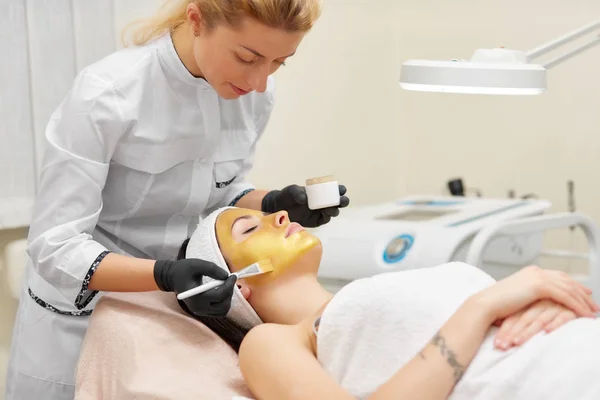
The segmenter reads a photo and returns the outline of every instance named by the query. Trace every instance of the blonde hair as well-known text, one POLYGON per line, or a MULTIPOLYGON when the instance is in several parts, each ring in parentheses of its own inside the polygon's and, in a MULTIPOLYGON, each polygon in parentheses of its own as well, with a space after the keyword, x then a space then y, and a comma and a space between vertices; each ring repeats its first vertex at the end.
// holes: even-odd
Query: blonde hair
POLYGON ((238 25, 244 17, 250 17, 270 27, 296 32, 308 32, 321 14, 321 0, 167 0, 161 8, 163 10, 151 18, 135 21, 124 29, 121 38, 126 47, 125 32, 135 26, 140 25, 131 36, 131 42, 135 45, 142 45, 167 32, 172 32, 180 26, 187 20, 186 11, 188 4, 193 3, 197 5, 200 10, 204 27, 209 31, 217 25, 224 22, 234 27, 238 25))

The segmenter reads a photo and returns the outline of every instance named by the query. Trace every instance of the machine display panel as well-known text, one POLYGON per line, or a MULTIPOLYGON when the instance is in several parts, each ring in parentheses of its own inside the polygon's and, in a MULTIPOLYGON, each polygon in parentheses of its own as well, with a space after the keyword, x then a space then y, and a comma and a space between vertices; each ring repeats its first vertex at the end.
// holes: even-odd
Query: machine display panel
POLYGON ((435 219, 444 216, 452 214, 456 212, 455 210, 422 210, 413 209, 409 210, 405 210, 403 211, 376 217, 375 219, 382 220, 410 221, 427 221, 435 219))

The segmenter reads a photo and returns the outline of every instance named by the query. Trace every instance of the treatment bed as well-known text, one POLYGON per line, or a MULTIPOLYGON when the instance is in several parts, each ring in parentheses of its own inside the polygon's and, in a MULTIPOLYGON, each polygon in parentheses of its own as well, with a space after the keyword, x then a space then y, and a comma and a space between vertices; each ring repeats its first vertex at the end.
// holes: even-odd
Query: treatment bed
POLYGON ((230 399, 251 397, 239 370, 236 353, 215 334, 202 324, 190 317, 181 310, 173 294, 158 292, 140 293, 114 293, 104 295, 99 301, 90 319, 90 325, 82 347, 76 374, 76 400, 123 399, 166 400, 230 399))

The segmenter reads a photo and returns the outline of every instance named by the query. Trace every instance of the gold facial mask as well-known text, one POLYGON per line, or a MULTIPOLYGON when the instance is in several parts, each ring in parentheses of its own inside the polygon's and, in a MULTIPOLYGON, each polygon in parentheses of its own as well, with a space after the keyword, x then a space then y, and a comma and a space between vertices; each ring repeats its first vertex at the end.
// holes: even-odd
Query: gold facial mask
POLYGON ((287 236, 291 226, 288 218, 279 213, 264 216, 261 212, 245 209, 229 209, 220 214, 216 222, 216 233, 221 251, 233 272, 237 271, 251 264, 269 258, 272 263, 274 270, 269 273, 250 278, 246 281, 254 285, 262 284, 273 281, 284 273, 312 248, 320 244, 319 239, 304 230, 295 232, 287 236), (238 218, 246 220, 244 222, 235 222, 238 218), (235 235, 231 230, 236 223, 235 235), (238 224, 243 224, 241 229, 237 229, 238 224), (245 233, 242 232, 254 228, 251 232, 245 233))

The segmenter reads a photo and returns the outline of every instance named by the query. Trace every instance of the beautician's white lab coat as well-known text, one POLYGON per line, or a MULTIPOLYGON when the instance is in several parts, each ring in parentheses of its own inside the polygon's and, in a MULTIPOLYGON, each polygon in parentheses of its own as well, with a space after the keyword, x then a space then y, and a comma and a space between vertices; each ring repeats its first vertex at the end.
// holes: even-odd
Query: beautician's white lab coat
POLYGON ((270 77, 266 93, 252 93, 235 100, 223 100, 204 79, 192 77, 178 57, 168 34, 145 46, 121 50, 82 71, 75 80, 73 88, 50 119, 46 132, 46 149, 32 224, 29 231, 28 264, 14 334, 9 365, 7 400, 60 400, 72 398, 75 368, 90 312, 100 296, 86 288, 104 251, 151 259, 175 259, 181 243, 193 233, 199 216, 221 206, 226 206, 253 187, 243 179, 251 167, 256 143, 263 132, 273 106, 273 82, 270 77))

